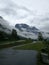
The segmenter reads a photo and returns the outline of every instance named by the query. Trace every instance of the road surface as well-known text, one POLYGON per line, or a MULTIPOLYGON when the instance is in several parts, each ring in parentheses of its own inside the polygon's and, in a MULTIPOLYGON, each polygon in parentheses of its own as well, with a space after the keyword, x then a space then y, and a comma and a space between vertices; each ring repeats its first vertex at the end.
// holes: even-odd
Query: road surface
POLYGON ((31 50, 18 50, 14 49, 11 47, 12 48, 8 48, 2 49, 0 51, 0 65, 36 65, 37 61, 37 51, 31 50))

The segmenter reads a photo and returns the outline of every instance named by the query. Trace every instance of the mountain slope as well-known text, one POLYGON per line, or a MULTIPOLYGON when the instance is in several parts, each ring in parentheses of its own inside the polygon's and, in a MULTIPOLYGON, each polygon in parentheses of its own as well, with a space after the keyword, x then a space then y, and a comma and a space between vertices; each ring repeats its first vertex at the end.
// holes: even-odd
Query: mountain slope
POLYGON ((4 18, 0 16, 0 31, 3 31, 7 33, 11 33, 11 27, 6 20, 2 19, 4 18))
POLYGON ((16 24, 15 27, 17 31, 17 33, 18 35, 26 38, 37 39, 38 39, 38 33, 41 32, 44 38, 48 38, 47 37, 49 38, 49 34, 46 33, 41 31, 35 27, 32 27, 26 24, 16 24))
POLYGON ((39 30, 35 27, 30 27, 29 25, 25 24, 16 24, 15 26, 17 30, 18 35, 22 36, 23 37, 34 39, 37 39, 38 35, 37 37, 39 30))

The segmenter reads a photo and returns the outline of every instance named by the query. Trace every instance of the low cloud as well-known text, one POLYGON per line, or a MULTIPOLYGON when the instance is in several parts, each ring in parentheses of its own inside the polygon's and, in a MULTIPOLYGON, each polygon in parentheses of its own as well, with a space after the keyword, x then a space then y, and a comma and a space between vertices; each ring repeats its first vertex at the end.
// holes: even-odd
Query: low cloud
POLYGON ((11 0, 7 2, 7 0, 4 0, 4 1, 1 0, 0 3, 2 4, 0 6, 2 5, 2 7, 0 8, 0 12, 3 12, 5 15, 8 15, 8 16, 13 16, 13 17, 16 17, 16 19, 18 18, 18 19, 21 19, 21 18, 26 18, 29 14, 30 13, 30 10, 27 8, 23 6, 20 6, 12 2, 12 0, 11 0), (4 5, 3 4, 4 4, 4 5), (6 5, 5 5, 6 4, 6 5), (5 6, 4 5, 5 5, 5 6), (3 6, 4 6, 4 7, 3 6))
MULTIPOLYGON (((49 5, 46 4, 46 0, 44 1, 42 0, 41 3, 39 2, 39 0, 37 0, 37 3, 34 0, 32 1, 25 0, 25 3, 28 3, 29 4, 19 5, 20 3, 21 2, 21 4, 23 4, 24 2, 23 3, 19 0, 19 2, 18 3, 16 3, 17 2, 17 0, 8 0, 8 1, 7 0, 0 0, 0 15, 3 16, 6 20, 9 21, 10 24, 15 25, 16 23, 26 23, 32 26, 36 26, 36 27, 39 27, 40 29, 45 30, 45 29, 48 30, 49 27, 49 14, 46 14, 49 13, 48 11, 49 11, 47 7, 48 7, 49 5), (43 9, 42 9, 42 5, 43 5, 43 9), (32 2, 34 2, 33 5, 32 2), (40 3, 38 4, 38 2, 40 3), (43 1, 43 2, 42 1, 43 1), (45 2, 45 3, 44 3, 45 2), (43 3, 43 4, 42 3, 43 3), (30 5, 29 5, 30 4, 30 5), (41 5, 42 4, 42 5, 41 5), (46 7, 45 6, 46 6, 46 7), (45 7, 45 8, 44 8, 45 7)), ((48 0, 47 0, 47 3, 48 3, 48 0)))

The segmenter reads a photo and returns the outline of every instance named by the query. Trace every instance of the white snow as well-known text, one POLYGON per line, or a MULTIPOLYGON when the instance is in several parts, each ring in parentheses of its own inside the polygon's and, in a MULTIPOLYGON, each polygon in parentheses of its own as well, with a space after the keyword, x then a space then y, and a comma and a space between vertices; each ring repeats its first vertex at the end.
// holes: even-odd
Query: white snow
MULTIPOLYGON (((27 30, 26 30, 23 28, 22 27, 23 31, 20 31, 20 30, 16 28, 17 32, 18 35, 26 38, 37 39, 38 39, 38 34, 36 34, 32 32, 27 32, 27 30)), ((45 38, 49 37, 49 34, 45 33, 42 33, 43 37, 45 38)), ((38 30, 38 32, 39 32, 39 31, 38 30)), ((41 31, 40 30, 40 32, 41 32, 41 31)))
POLYGON ((20 31, 19 29, 15 29, 17 30, 17 33, 18 35, 26 38, 37 39, 38 36, 31 32, 32 33, 25 31, 20 31))

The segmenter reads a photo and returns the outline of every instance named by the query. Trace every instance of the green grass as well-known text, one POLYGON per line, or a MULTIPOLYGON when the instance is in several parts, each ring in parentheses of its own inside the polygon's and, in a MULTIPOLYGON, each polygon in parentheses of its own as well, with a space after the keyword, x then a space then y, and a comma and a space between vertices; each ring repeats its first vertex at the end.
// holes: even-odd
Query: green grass
POLYGON ((0 44, 6 44, 10 42, 13 42, 13 40, 2 40, 1 42, 0 40, 0 44))
POLYGON ((37 43, 32 44, 34 43, 26 45, 19 47, 14 48, 16 49, 20 50, 18 49, 25 50, 35 50, 40 51, 44 46, 45 45, 41 42, 37 42, 37 43))
POLYGON ((0 48, 5 48, 14 46, 21 45, 25 44, 32 43, 32 40, 20 40, 18 41, 8 41, 1 44, 0 43, 0 48))
POLYGON ((7 41, 0 41, 0 44, 3 44, 9 42, 7 41))

